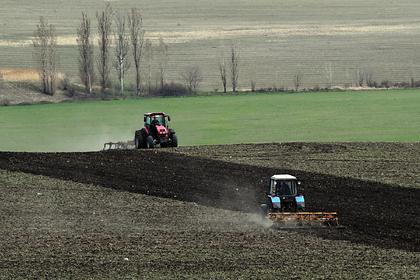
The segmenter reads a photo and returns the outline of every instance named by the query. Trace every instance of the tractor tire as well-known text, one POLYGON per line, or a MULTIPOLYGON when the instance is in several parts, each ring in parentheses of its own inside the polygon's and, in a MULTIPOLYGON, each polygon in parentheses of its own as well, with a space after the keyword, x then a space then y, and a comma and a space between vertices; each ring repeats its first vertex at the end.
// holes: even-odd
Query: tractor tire
POLYGON ((140 147, 144 149, 147 148, 147 134, 145 129, 143 127, 140 131, 141 138, 142 140, 140 144, 140 147))
POLYGON ((149 135, 146 139, 146 142, 147 148, 152 149, 153 149, 155 145, 154 146, 154 141, 153 137, 149 135))
POLYGON ((269 212, 269 208, 267 204, 261 204, 260 207, 260 214, 262 217, 266 217, 269 212))
POLYGON ((175 134, 173 134, 171 138, 172 140, 171 146, 174 147, 178 147, 178 142, 177 135, 175 134))
POLYGON ((147 147, 146 144, 146 139, 144 130, 143 129, 141 130, 136 131, 134 140, 135 148, 138 149, 143 149, 147 147))
POLYGON ((142 135, 141 130, 140 132, 139 130, 135 132, 134 142, 136 150, 137 149, 143 148, 142 147, 142 142, 144 141, 142 135))

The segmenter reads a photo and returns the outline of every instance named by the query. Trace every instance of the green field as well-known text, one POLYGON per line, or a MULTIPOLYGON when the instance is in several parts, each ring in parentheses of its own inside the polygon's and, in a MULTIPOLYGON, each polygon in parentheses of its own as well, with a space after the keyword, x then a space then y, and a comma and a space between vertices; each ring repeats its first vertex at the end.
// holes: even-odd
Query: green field
POLYGON ((86 102, 0 107, 0 150, 23 151, 83 151, 100 149, 105 141, 132 140, 135 130, 142 126, 142 113, 149 111, 165 111, 172 116, 172 125, 176 129, 181 145, 191 145, 299 141, 420 141, 420 90, 393 90, 391 91, 302 93, 296 94, 249 94, 241 96, 219 96, 172 98, 158 98, 86 102))
MULTIPOLYGON (((309 0, 228 0, 205 1, 201 0, 120 0, 111 2, 115 10, 127 10, 133 6, 143 10, 146 37, 155 41, 161 35, 169 45, 168 80, 179 81, 181 72, 188 66, 199 65, 203 74, 202 89, 210 91, 222 88, 218 76, 218 65, 223 53, 226 57, 231 43, 237 44, 240 52, 240 65, 239 86, 242 90, 249 88, 251 79, 256 81, 258 87, 293 87, 293 75, 299 72, 303 74, 303 87, 326 86, 329 82, 327 68, 331 66, 333 84, 343 86, 352 85, 355 81, 355 70, 370 71, 377 82, 387 79, 393 81, 409 81, 411 77, 420 80, 420 54, 418 47, 420 40, 420 2, 416 0, 352 0, 348 1, 332 0, 317 1, 309 0)), ((95 12, 104 6, 104 0, 75 1, 51 0, 36 1, 30 0, 2 0, 0 7, 0 68, 24 68, 33 67, 31 37, 40 16, 44 16, 57 27, 60 58, 59 70, 70 75, 74 81, 78 83, 77 51, 75 35, 82 11, 87 11, 92 19, 94 34, 96 30, 95 12)), ((130 77, 126 84, 133 83, 130 77)))

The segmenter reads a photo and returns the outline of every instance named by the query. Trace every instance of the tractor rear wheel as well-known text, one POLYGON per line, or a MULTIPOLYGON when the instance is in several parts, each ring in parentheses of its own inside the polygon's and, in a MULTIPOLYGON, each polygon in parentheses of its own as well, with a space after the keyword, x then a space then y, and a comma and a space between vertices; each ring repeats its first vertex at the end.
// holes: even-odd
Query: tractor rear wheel
POLYGON ((154 141, 153 137, 149 135, 146 140, 147 149, 148 148, 153 149, 154 147, 154 141))
POLYGON ((177 135, 175 134, 173 134, 171 138, 172 138, 172 142, 171 145, 172 147, 176 147, 178 146, 178 142, 177 135))

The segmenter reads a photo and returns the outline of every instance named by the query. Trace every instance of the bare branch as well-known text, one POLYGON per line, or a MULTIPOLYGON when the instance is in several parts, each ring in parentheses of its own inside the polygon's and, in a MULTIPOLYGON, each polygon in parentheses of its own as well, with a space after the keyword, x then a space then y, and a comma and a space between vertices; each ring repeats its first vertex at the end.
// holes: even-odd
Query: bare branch
POLYGON ((91 23, 86 13, 82 12, 82 17, 80 25, 77 31, 77 40, 79 52, 79 75, 82 82, 84 84, 86 93, 92 94, 92 90, 93 84, 95 78, 94 73, 94 48, 92 43, 90 34, 91 30, 91 23))
POLYGON ((221 63, 219 65, 219 70, 220 76, 222 83, 224 91, 224 93, 226 93, 227 85, 227 79, 226 64, 224 58, 221 63))
POLYGON ((134 63, 136 74, 136 95, 139 95, 141 91, 141 60, 143 55, 144 39, 145 30, 144 29, 142 20, 142 16, 139 10, 134 7, 129 14, 128 18, 130 35, 131 44, 132 48, 134 63))
POLYGON ((109 56, 111 40, 112 16, 112 7, 108 1, 104 10, 96 14, 96 16, 98 23, 98 30, 99 40, 98 38, 99 52, 97 62, 98 69, 102 94, 106 92, 105 91, 110 82, 109 79, 110 71, 109 60, 109 56))
POLYGON ((120 94, 123 95, 124 91, 124 80, 126 71, 129 69, 130 65, 127 59, 129 48, 130 38, 126 31, 126 20, 125 16, 119 13, 115 13, 115 23, 116 27, 115 32, 115 57, 114 66, 117 72, 118 79, 120 84, 120 94))
POLYGON ((48 21, 41 16, 40 21, 34 34, 33 43, 35 49, 34 52, 34 56, 38 64, 39 75, 41 82, 42 92, 51 95, 55 93, 57 85, 56 84, 57 73, 56 70, 56 66, 58 62, 57 47, 57 39, 55 31, 55 27, 51 24, 48 24, 48 21))
POLYGON ((250 82, 251 86, 251 92, 255 92, 256 88, 256 81, 255 80, 251 80, 250 82))
POLYGON ((327 79, 327 86, 328 88, 332 88, 333 87, 334 79, 333 75, 334 73, 333 66, 331 62, 325 65, 325 72, 327 79))
POLYGON ((303 78, 303 74, 301 72, 297 72, 299 73, 295 74, 293 82, 294 82, 294 85, 295 91, 298 91, 302 83, 303 78))
POLYGON ((150 95, 151 89, 152 69, 153 53, 153 48, 152 43, 148 38, 145 42, 144 54, 145 58, 145 62, 147 78, 147 84, 148 92, 150 95))
POLYGON ((237 91, 238 82, 239 72, 239 67, 238 69, 239 63, 239 55, 236 47, 232 45, 231 50, 231 75, 232 87, 232 91, 235 92, 237 91))
POLYGON ((359 87, 362 87, 364 83, 365 76, 364 71, 363 71, 359 69, 357 69, 354 74, 355 85, 359 87))
POLYGON ((161 88, 163 88, 166 82, 165 78, 166 74, 166 69, 168 61, 168 46, 164 41, 162 37, 160 37, 159 40, 159 44, 157 49, 158 53, 158 64, 159 76, 160 84, 161 88))
POLYGON ((187 88, 190 93, 195 92, 198 88, 202 80, 202 77, 200 69, 198 66, 190 66, 185 69, 185 70, 181 75, 181 76, 185 83, 187 88))

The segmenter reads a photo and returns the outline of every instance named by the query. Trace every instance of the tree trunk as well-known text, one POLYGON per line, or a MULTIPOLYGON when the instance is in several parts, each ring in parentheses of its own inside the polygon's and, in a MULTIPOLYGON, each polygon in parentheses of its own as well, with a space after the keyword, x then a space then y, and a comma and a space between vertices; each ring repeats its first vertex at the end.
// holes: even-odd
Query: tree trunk
POLYGON ((121 63, 120 70, 120 94, 123 95, 124 91, 124 76, 123 63, 121 63))

